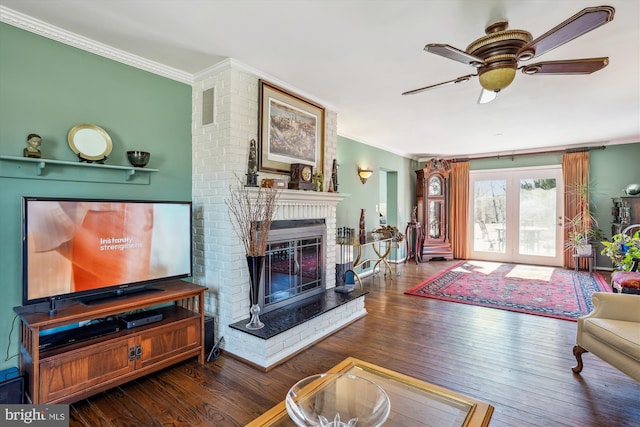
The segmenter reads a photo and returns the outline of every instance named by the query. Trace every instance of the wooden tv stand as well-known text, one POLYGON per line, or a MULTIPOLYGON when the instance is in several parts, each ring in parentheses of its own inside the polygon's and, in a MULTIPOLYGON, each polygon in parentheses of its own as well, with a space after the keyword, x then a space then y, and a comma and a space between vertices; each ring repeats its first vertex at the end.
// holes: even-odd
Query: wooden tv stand
POLYGON ((204 364, 204 293, 206 287, 180 280, 174 280, 153 284, 163 291, 110 300, 88 306, 73 300, 62 301, 58 304, 57 313, 50 316, 48 312, 48 303, 14 308, 20 319, 20 357, 21 369, 27 376, 27 398, 32 404, 71 403, 195 356, 204 364), (46 330, 93 320, 103 319, 151 307, 163 313, 163 320, 130 329, 124 328, 115 333, 50 349, 40 350, 40 332, 46 330))

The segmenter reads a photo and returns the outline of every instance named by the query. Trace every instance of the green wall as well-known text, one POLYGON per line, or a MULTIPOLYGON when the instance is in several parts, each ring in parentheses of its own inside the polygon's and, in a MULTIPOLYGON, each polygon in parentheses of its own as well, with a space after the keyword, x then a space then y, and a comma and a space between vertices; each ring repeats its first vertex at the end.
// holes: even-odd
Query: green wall
MULTIPOLYGON (((611 237, 612 212, 612 198, 625 196, 623 189, 630 183, 640 183, 640 142, 631 144, 607 146, 605 150, 590 151, 590 174, 594 189, 591 198, 595 215, 598 219, 600 227, 604 232, 606 236, 611 237)), ((598 266, 610 266, 611 264, 608 258, 598 258, 598 266)))
MULTIPOLYGON (((336 226, 354 228, 357 232, 361 208, 366 210, 365 218, 366 230, 370 231, 379 226, 379 215, 375 207, 386 200, 381 200, 380 189, 386 187, 381 181, 381 171, 385 171, 387 178, 386 186, 387 200, 387 208, 396 210, 387 214, 390 220, 396 218, 396 223, 387 223, 397 227, 402 233, 410 217, 411 208, 415 203, 415 163, 409 159, 338 135, 337 141, 338 179, 340 193, 344 193, 350 195, 338 204, 337 211, 336 226), (363 185, 357 173, 359 167, 373 169, 373 174, 363 185), (396 204, 388 202, 395 197, 396 204)), ((393 253, 392 258, 404 256, 404 247, 399 254, 393 253)))
POLYGON ((65 45, 0 22, 0 155, 21 157, 28 133, 38 133, 43 139, 41 151, 44 158, 75 162, 77 158, 67 144, 67 133, 74 125, 82 123, 96 124, 108 131, 113 143, 113 150, 105 164, 129 166, 125 151, 137 149, 152 152, 148 168, 160 170, 151 174, 150 183, 140 185, 120 183, 88 182, 102 180, 102 171, 72 168, 74 176, 83 175, 78 181, 9 178, 2 172, 13 166, 0 160, 0 287, 2 294, 0 305, 0 369, 18 365, 17 353, 18 325, 14 326, 9 346, 9 337, 14 317, 13 307, 21 304, 21 197, 26 195, 171 200, 191 200, 191 86, 168 79, 65 45), (10 360, 4 360, 8 350, 10 360))

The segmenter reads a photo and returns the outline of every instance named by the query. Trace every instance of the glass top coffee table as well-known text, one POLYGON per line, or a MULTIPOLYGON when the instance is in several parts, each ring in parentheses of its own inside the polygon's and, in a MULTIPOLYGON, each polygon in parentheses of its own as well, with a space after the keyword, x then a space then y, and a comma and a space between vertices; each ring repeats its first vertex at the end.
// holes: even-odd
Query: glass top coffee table
MULTIPOLYGON (((410 377, 352 357, 346 359, 327 372, 347 373, 371 380, 380 386, 388 394, 391 405, 391 410, 385 425, 409 427, 415 426, 420 427, 428 426, 435 427, 473 427, 488 426, 494 409, 490 404, 456 393, 445 388, 410 377)), ((295 426, 295 423, 288 417, 284 400, 247 425, 247 427, 256 427, 295 426)))

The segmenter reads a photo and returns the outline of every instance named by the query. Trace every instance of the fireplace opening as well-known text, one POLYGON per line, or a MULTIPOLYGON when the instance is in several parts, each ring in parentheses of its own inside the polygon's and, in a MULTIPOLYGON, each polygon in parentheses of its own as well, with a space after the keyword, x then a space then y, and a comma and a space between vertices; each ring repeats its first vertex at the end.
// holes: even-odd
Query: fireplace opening
POLYGON ((264 272, 260 298, 262 314, 325 291, 326 227, 324 219, 314 219, 312 220, 298 220, 276 221, 272 223, 266 250, 264 272))

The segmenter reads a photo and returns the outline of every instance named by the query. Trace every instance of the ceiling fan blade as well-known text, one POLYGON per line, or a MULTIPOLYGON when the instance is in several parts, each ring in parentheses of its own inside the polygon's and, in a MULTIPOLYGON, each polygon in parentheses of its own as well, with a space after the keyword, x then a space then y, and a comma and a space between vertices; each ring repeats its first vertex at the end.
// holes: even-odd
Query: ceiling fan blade
POLYGON ((532 41, 521 49, 519 53, 528 53, 520 58, 524 60, 539 56, 576 38, 592 30, 613 20, 615 9, 609 6, 588 7, 532 41))
POLYGON ((608 65, 608 57, 604 57, 600 58, 596 58, 556 61, 549 61, 532 64, 521 67, 523 73, 532 75, 533 74, 562 74, 566 75, 577 74, 590 74, 603 68, 608 65))
POLYGON ((480 94, 479 98, 477 102, 479 104, 483 104, 488 103, 492 101, 497 97, 498 93, 497 91, 493 91, 487 90, 483 88, 480 94))
POLYGON ((402 95, 411 95, 415 94, 436 88, 453 84, 464 82, 469 80, 470 78, 475 76, 475 73, 470 75, 462 76, 452 80, 432 85, 412 90, 402 93, 402 95))
POLYGON ((473 55, 471 55, 461 50, 449 45, 445 44, 427 44, 424 48, 425 51, 450 59, 469 65, 471 65, 477 68, 484 64, 484 60, 473 55))

